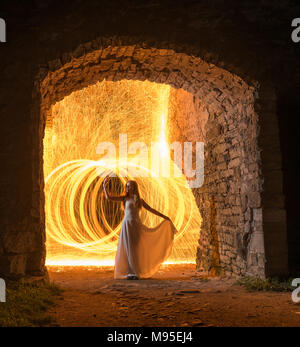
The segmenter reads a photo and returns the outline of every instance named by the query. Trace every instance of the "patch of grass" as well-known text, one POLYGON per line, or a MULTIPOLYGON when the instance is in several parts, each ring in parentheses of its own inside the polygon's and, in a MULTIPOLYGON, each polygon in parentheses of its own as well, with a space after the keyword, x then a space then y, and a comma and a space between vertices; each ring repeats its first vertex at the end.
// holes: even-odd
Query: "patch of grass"
POLYGON ((0 303, 0 327, 14 327, 29 326, 33 327, 42 326, 52 323, 51 318, 46 312, 49 307, 54 304, 54 301, 57 296, 61 295, 62 291, 59 287, 52 283, 45 282, 27 283, 21 280, 17 282, 10 281, 6 281, 6 303, 0 303))
POLYGON ((285 291, 290 291, 294 289, 291 285, 293 278, 290 278, 286 280, 281 280, 277 277, 262 279, 257 276, 245 276, 237 280, 237 284, 244 286, 249 290, 252 291, 276 291, 280 292, 285 291))

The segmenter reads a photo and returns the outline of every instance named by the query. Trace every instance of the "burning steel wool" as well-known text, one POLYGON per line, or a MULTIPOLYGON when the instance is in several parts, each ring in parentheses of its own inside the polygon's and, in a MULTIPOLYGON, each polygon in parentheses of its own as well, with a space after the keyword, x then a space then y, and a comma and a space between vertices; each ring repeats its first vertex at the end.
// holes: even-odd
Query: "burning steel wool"
MULTIPOLYGON (((201 217, 192 192, 178 162, 174 162, 169 156, 168 132, 171 127, 168 122, 170 86, 148 82, 132 81, 109 82, 103 81, 82 90, 73 93, 52 107, 52 118, 47 120, 44 143, 45 203, 47 243, 47 265, 113 265, 122 221, 122 204, 108 201, 104 198, 102 183, 104 178, 109 172, 112 176, 109 189, 114 194, 122 194, 127 179, 135 179, 138 183, 141 196, 148 204, 171 218, 178 232, 175 236, 173 250, 167 263, 195 262, 197 244, 201 225, 201 217)), ((160 218, 142 209, 141 216, 142 222, 150 227, 160 223, 160 218)))

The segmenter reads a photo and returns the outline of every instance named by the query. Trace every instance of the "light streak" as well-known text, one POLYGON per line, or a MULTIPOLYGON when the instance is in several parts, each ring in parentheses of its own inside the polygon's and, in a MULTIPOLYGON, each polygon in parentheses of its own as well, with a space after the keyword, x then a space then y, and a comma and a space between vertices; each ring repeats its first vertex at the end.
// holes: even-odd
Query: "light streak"
MULTIPOLYGON (((170 217, 178 231, 175 237, 173 249, 171 255, 166 263, 194 263, 201 225, 201 217, 192 192, 187 186, 185 176, 164 177, 152 175, 154 168, 145 167, 131 158, 121 158, 117 160, 99 159, 96 154, 97 143, 104 141, 117 142, 117 134, 127 133, 129 141, 143 141, 150 147, 151 141, 159 141, 162 164, 169 153, 166 131, 170 131, 171 124, 167 124, 168 102, 170 87, 148 82, 131 81, 111 82, 105 81, 71 94, 52 108, 53 119, 52 126, 46 129, 44 141, 45 196, 47 265, 98 266, 113 265, 122 221, 121 204, 107 201, 104 197, 102 190, 103 173, 114 170, 118 178, 112 178, 111 191, 115 194, 122 192, 126 179, 117 174, 127 172, 125 168, 134 168, 146 173, 149 177, 134 177, 138 184, 141 196, 149 205, 170 217), (115 171, 117 166, 119 171, 115 171)), ((141 216, 143 223, 150 227, 157 225, 162 219, 142 209, 141 216)), ((175 171, 179 169, 171 162, 175 171)), ((127 179, 131 178, 129 173, 127 179)))

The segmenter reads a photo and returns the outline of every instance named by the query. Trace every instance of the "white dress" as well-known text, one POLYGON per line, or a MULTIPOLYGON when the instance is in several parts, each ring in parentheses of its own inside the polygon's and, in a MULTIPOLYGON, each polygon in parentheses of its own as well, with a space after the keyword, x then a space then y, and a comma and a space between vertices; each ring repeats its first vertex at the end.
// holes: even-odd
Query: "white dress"
POLYGON ((137 276, 140 278, 149 278, 158 270, 161 264, 169 257, 173 245, 174 235, 177 231, 171 221, 165 220, 152 229, 142 224, 139 214, 139 209, 136 205, 134 199, 130 198, 125 201, 125 215, 122 224, 115 261, 114 276, 115 279, 126 279, 128 274, 137 276))

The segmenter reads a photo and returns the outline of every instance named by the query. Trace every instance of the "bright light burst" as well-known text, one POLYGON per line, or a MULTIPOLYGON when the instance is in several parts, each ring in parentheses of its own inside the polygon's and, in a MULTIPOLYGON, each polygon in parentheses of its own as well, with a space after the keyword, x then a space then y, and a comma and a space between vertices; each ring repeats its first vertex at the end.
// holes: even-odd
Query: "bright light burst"
POLYGON ((165 158, 167 157, 169 152, 168 151, 168 147, 166 139, 165 128, 165 118, 163 114, 162 119, 161 132, 161 136, 159 142, 159 146, 161 151, 161 155, 164 159, 165 158))
MULTIPOLYGON (((172 126, 167 123, 169 108, 168 99, 171 87, 148 82, 132 81, 110 82, 105 81, 73 93, 52 107, 53 118, 46 129, 44 141, 45 201, 47 244, 47 265, 113 265, 122 219, 122 204, 105 200, 102 190, 103 174, 114 170, 117 164, 119 176, 113 177, 109 189, 115 194, 122 193, 126 179, 131 179, 129 172, 125 179, 126 168, 136 168, 148 177, 134 177, 138 184, 141 196, 149 205, 170 217, 178 231, 168 263, 195 262, 197 244, 200 230, 201 218, 191 190, 187 187, 184 175, 168 178, 152 175, 154 168, 145 167, 129 156, 125 161, 121 156, 117 161, 99 158, 96 152, 97 143, 109 141, 117 145, 119 132, 127 134, 128 142, 143 141, 150 148, 150 142, 158 140, 162 159, 168 155, 167 131, 172 126)), ((142 222, 150 227, 157 225, 162 219, 142 209, 141 216, 142 222)), ((177 169, 176 165, 172 162, 174 173, 177 169)))

